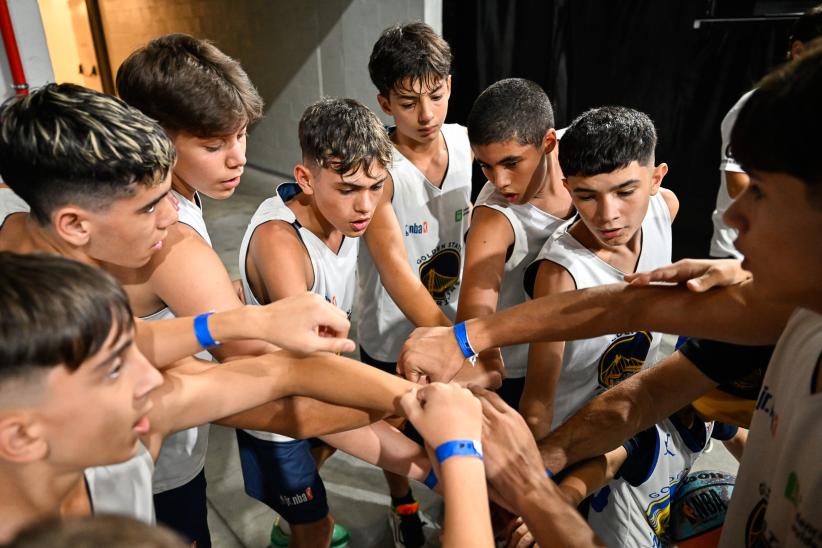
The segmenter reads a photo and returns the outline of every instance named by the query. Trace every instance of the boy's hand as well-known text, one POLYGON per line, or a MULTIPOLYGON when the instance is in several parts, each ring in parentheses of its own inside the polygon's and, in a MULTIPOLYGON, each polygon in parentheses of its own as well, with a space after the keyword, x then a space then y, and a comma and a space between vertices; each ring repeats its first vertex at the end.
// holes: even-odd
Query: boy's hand
POLYGON ((430 446, 436 448, 443 443, 457 439, 465 439, 480 440, 482 433, 482 410, 480 402, 470 391, 455 384, 434 383, 418 388, 414 388, 401 397, 400 405, 404 413, 430 446))
POLYGON ((536 443, 523 418, 512 408, 505 403, 497 394, 481 388, 472 386, 471 390, 481 401, 483 416, 483 445, 486 474, 489 484, 489 496, 501 506, 518 515, 522 514, 520 507, 520 497, 529 493, 535 485, 548 481, 536 443))
POLYGON ((537 547, 535 540, 524 520, 520 517, 515 520, 512 524, 512 530, 508 538, 507 548, 526 548, 537 547))
POLYGON ((261 315, 255 330, 263 335, 254 338, 266 340, 284 349, 300 354, 306 354, 318 351, 335 352, 351 352, 355 350, 355 343, 346 337, 350 327, 346 313, 317 294, 307 292, 303 294, 282 299, 264 306, 254 307, 261 315))
POLYGON ((649 272, 629 274, 623 278, 632 285, 647 285, 652 282, 684 283, 692 292, 703 292, 715 287, 720 287, 733 285, 752 279, 752 274, 741 267, 741 262, 734 259, 684 259, 664 267, 658 268, 649 272))
POLYGON ((429 328, 418 328, 413 331, 405 343, 399 357, 397 365, 397 371, 400 375, 413 382, 420 382, 421 378, 426 377, 435 382, 450 382, 457 374, 466 360, 458 344, 452 327, 433 327, 429 328))

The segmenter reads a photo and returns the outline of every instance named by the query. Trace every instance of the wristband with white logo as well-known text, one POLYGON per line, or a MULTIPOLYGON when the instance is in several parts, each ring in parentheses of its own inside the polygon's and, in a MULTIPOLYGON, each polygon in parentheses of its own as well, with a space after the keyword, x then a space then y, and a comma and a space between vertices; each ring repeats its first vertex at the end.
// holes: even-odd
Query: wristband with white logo
POLYGON ((483 460, 482 445, 479 440, 461 439, 446 442, 437 447, 435 453, 440 465, 449 458, 456 456, 463 456, 476 457, 483 460))
POLYGON ((472 366, 476 365, 477 354, 472 347, 468 339, 465 322, 461 322, 456 324, 455 324, 453 328, 456 339, 461 350, 465 358, 470 362, 472 366))

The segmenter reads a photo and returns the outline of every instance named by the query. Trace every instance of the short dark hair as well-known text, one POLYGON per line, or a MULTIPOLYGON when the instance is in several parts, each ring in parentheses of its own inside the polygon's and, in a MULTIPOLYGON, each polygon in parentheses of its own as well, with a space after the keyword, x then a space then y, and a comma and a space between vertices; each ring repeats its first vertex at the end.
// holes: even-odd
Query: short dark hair
POLYGON ((152 186, 162 182, 174 164, 176 155, 173 143, 156 122, 118 98, 71 84, 49 84, 24 95, 11 98, 0 107, 0 176, 30 206, 33 217, 41 224, 49 225, 51 215, 56 208, 71 203, 97 210, 105 209, 116 199, 133 195, 138 185, 152 186))
POLYGON ((185 548, 189 545, 175 532, 160 524, 152 526, 129 517, 114 515, 96 515, 92 516, 61 518, 51 518, 36 522, 21 531, 7 548, 38 548, 46 546, 69 546, 73 548, 97 548, 103 546, 107 548, 185 548))
POLYGON ((430 86, 448 77, 451 72, 452 55, 448 43, 429 26, 421 22, 414 22, 401 25, 394 25, 384 30, 373 47, 368 66, 371 79, 381 95, 387 98, 392 89, 396 91, 401 89, 405 80, 410 79, 411 84, 420 83, 430 86))
POLYGON ((370 176, 370 168, 374 162, 383 167, 388 167, 391 163, 392 149, 388 134, 378 118, 371 110, 352 99, 323 98, 310 106, 305 110, 299 123, 299 140, 304 160, 311 162, 320 167, 330 169, 342 175, 354 172, 362 167, 370 176))
POLYGON ((615 106, 607 106, 589 110, 577 117, 566 130, 559 145, 559 160, 564 176, 590 176, 614 171, 625 167, 635 160, 642 166, 652 165, 657 138, 654 124, 646 114, 630 108, 615 106))
POLYGON ((805 11, 794 23, 790 33, 789 46, 795 41, 799 41, 804 43, 809 42, 822 35, 822 3, 805 11))
POLYGON ((482 145, 505 142, 515 138, 519 144, 540 146, 548 130, 554 128, 554 115, 550 100, 544 90, 537 84, 529 80, 518 78, 510 78, 496 82, 483 91, 475 101, 469 114, 467 123, 469 140, 473 144, 482 145))
POLYGON ((731 153, 746 171, 760 171, 785 173, 797 178, 807 185, 811 196, 816 196, 822 205, 822 161, 819 156, 822 145, 820 130, 822 126, 822 110, 819 105, 822 94, 822 38, 812 42, 803 55, 769 73, 759 84, 739 113, 731 134, 731 153))
POLYGON ((130 54, 118 69, 116 83, 119 95, 128 103, 158 121, 167 130, 173 132, 182 131, 200 137, 211 137, 231 134, 246 124, 252 124, 262 116, 263 101, 238 61, 226 55, 210 42, 184 34, 170 34, 155 39, 130 54))
POLYGON ((23 376, 40 369, 63 365, 73 371, 100 350, 114 328, 117 337, 133 328, 134 322, 127 297, 119 284, 108 274, 100 269, 59 256, 41 254, 23 255, 0 251, 0 372, 0 381, 23 376))

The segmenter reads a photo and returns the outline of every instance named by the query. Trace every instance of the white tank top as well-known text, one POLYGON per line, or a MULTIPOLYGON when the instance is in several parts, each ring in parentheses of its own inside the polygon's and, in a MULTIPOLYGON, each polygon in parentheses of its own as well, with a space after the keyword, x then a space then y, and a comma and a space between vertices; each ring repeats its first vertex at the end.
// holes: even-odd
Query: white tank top
MULTIPOLYGON (((184 485, 191 481, 204 467, 207 450, 209 425, 207 424, 180 431, 166 437, 162 445, 155 467, 153 487, 155 493, 161 493, 184 485)), ((200 200, 199 195, 195 193, 196 205, 172 189, 180 204, 178 214, 180 222, 191 227, 211 246, 210 239, 199 204, 200 200)), ((171 310, 167 307, 141 319, 150 321, 154 320, 171 319, 175 317, 171 310)), ((214 359, 205 350, 195 356, 208 362, 214 359)))
MULTIPOLYGON (((476 199, 475 207, 485 206, 501 213, 509 222, 513 230, 514 238, 513 248, 505 263, 497 307, 498 311, 523 303, 527 298, 523 284, 525 270, 534 260, 549 236, 566 221, 550 214, 531 204, 511 204, 497 191, 491 182, 487 182, 476 199)), ((506 378, 520 378, 525 376, 527 366, 528 344, 521 344, 502 348, 506 374, 506 378)))
MULTIPOLYGON (((389 170, 393 180, 394 192, 392 204, 402 230, 409 263, 445 314, 453 321, 456 313, 458 294, 462 271, 464 238, 469 226, 472 160, 466 129, 458 124, 444 124, 441 130, 449 153, 448 169, 440 189, 432 184, 415 165, 394 148, 393 165, 389 170)), ((401 348, 414 326, 405 317, 382 286, 377 269, 364 245, 359 260, 360 284, 359 288, 357 333, 360 343, 369 355, 380 361, 396 362, 401 348)))
POLYGON ((744 258, 735 247, 734 242, 737 236, 737 230, 729 227, 723 220, 723 215, 733 201, 728 192, 726 172, 745 172, 742 168, 729 154, 731 132, 740 111, 755 90, 751 90, 742 96, 726 115, 721 124, 721 139, 722 145, 720 167, 720 184, 717 195, 716 207, 712 214, 712 220, 714 228, 709 254, 713 257, 734 257, 740 259, 744 258))
POLYGON ((655 425, 657 450, 655 459, 644 482, 637 486, 633 486, 623 479, 614 479, 592 496, 587 521, 607 547, 656 547, 669 545, 662 542, 669 521, 672 501, 681 482, 688 474, 691 468, 706 446, 713 429, 713 422, 701 423, 705 426, 704 438, 700 435, 698 439, 686 432, 687 442, 670 419, 666 419, 660 424, 655 425))
MULTIPOLYGON (((641 331, 634 333, 620 333, 573 341, 566 341, 562 367, 555 395, 552 429, 556 428, 581 407, 600 393, 656 361, 656 353, 660 340, 660 334, 641 331)), ((568 231, 572 223, 568 223, 565 229, 556 231, 548 240, 538 255, 537 261, 548 260, 565 268, 574 280, 577 289, 622 282, 624 273, 601 259, 576 240, 568 231)), ((637 272, 647 271, 670 263, 672 239, 670 211, 660 192, 651 197, 646 215, 642 223, 642 246, 637 266, 637 272)))
POLYGON ((746 447, 720 541, 721 547, 756 546, 777 546, 782 547, 819 546, 822 541, 822 506, 820 496, 822 490, 822 392, 812 393, 822 355, 822 315, 806 309, 797 309, 790 318, 774 351, 756 404, 746 447))
POLYGON ((27 203, 9 188, 0 188, 0 229, 8 216, 17 213, 26 213, 30 211, 30 209, 27 203))
MULTIPOLYGON (((272 221, 284 221, 292 225, 299 236, 308 254, 314 274, 314 283, 310 291, 322 296, 329 302, 344 310, 350 319, 356 284, 357 260, 360 239, 344 237, 339 251, 335 253, 311 231, 299 224, 294 214, 284 201, 283 196, 288 200, 300 190, 296 183, 283 183, 277 187, 276 195, 262 202, 250 220, 240 247, 239 266, 246 303, 257 305, 261 304, 249 286, 246 270, 246 259, 252 236, 259 225, 272 221)), ((273 441, 291 441, 293 438, 274 433, 250 430, 245 431, 259 439, 273 441)))
POLYGON ((138 450, 135 456, 121 464, 88 468, 84 473, 94 515, 112 514, 130 517, 150 525, 155 525, 155 514, 152 491, 152 477, 154 469, 154 463, 147 449, 142 443, 138 443, 138 450))

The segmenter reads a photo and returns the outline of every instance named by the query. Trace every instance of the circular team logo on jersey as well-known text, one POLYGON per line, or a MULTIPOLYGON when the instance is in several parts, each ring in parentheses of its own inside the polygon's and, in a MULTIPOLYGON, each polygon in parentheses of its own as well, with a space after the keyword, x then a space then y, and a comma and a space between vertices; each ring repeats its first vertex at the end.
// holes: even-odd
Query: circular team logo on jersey
POLYGON ((653 338, 648 331, 640 331, 634 333, 619 335, 609 346, 601 356, 598 365, 598 379, 601 387, 610 388, 641 370, 645 362, 653 338))
POLYGON ((456 249, 448 248, 437 252, 428 260, 420 264, 419 271, 421 281, 437 304, 447 304, 449 296, 459 279, 460 267, 460 254, 456 249))
POLYGON ((749 548, 765 548, 768 544, 765 540, 765 515, 768 504, 767 500, 763 497, 756 505, 751 512, 746 523, 745 534, 745 546, 749 548))

